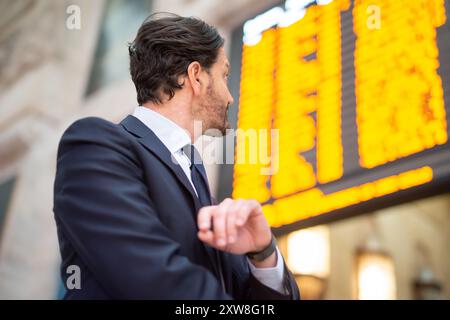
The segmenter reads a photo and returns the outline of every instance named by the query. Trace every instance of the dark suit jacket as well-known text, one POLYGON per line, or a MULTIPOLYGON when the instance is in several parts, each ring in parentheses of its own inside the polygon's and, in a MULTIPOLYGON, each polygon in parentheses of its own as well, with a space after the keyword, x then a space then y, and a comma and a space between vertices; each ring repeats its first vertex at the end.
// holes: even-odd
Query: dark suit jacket
POLYGON ((200 205, 192 187, 180 166, 172 162, 170 152, 150 129, 133 116, 129 116, 118 125, 98 118, 85 118, 74 123, 66 130, 59 145, 54 193, 54 211, 62 259, 61 272, 65 284, 69 274, 66 269, 71 265, 78 265, 81 271, 81 289, 68 290, 65 298, 74 299, 142 298, 149 299, 299 299, 299 292, 292 275, 286 268, 284 284, 289 294, 283 295, 260 283, 251 273, 245 256, 220 252, 226 288, 226 293, 222 290, 214 258, 217 251, 198 240, 196 218, 200 205))

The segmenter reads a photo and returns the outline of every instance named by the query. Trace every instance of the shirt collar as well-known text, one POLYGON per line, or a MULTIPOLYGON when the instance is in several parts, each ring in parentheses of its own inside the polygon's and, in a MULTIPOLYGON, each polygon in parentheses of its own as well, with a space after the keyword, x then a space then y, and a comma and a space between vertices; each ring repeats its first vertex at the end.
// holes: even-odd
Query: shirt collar
POLYGON ((145 124, 148 128, 152 130, 161 141, 172 154, 178 151, 188 144, 191 145, 191 140, 188 134, 185 130, 169 119, 165 117, 159 113, 145 107, 139 106, 134 109, 133 116, 135 117, 145 124))

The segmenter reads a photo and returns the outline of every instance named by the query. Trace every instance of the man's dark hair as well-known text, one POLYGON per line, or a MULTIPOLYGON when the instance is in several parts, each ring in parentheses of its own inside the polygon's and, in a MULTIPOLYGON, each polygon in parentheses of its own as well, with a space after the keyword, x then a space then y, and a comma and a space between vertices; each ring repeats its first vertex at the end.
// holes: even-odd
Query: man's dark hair
POLYGON ((214 27, 197 18, 189 17, 183 17, 173 14, 151 14, 143 23, 139 29, 135 40, 129 45, 130 67, 131 76, 137 90, 137 101, 141 105, 149 101, 156 103, 162 103, 162 94, 168 95, 170 100, 174 95, 176 90, 182 88, 182 84, 177 83, 179 76, 186 74, 189 64, 194 61, 198 61, 207 71, 217 59, 218 51, 224 45, 224 40, 214 27))

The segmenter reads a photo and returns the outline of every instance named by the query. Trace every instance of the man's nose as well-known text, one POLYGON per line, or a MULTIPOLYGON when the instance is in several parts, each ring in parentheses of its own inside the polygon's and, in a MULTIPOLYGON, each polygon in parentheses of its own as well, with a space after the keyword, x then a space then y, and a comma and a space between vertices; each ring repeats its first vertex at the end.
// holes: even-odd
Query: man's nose
POLYGON ((234 100, 231 94, 230 93, 229 98, 228 106, 230 106, 234 104, 234 100))

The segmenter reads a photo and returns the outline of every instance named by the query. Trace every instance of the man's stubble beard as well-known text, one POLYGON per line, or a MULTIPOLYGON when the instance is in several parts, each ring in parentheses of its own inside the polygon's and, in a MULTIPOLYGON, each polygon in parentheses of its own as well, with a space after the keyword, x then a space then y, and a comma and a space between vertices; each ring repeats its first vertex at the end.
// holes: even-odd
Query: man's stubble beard
POLYGON ((204 134, 212 136, 223 136, 226 134, 226 130, 230 128, 230 126, 227 117, 227 107, 223 108, 223 104, 218 96, 214 91, 212 85, 209 85, 207 89, 207 97, 205 102, 202 107, 203 110, 206 111, 205 115, 205 119, 203 124, 205 128, 204 134))

